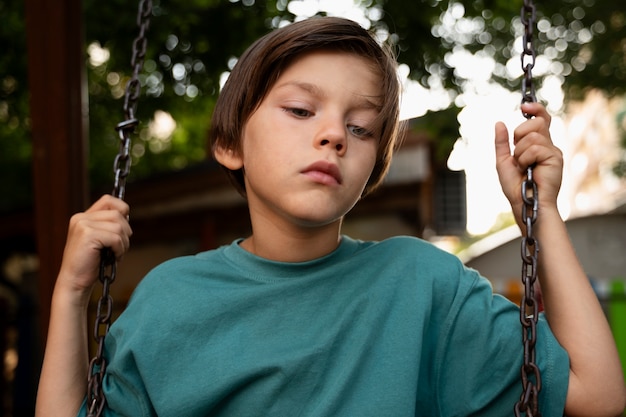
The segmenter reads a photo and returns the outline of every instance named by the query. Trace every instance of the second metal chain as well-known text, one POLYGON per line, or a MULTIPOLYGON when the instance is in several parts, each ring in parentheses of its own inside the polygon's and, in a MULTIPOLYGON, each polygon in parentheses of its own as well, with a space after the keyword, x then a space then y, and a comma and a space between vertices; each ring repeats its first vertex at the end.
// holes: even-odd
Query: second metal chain
MULTIPOLYGON (((539 244, 533 232, 533 226, 537 219, 539 199, 537 185, 533 178, 533 166, 527 168, 526 178, 521 187, 521 196, 523 201, 522 216, 526 231, 521 243, 522 272, 521 277, 525 289, 520 304, 520 319, 522 327, 523 363, 521 370, 522 393, 514 408, 515 416, 519 417, 522 413, 527 417, 540 417, 538 399, 541 388, 541 378, 540 371, 536 363, 536 329, 539 313, 539 307, 534 288, 537 278, 537 271, 539 244)), ((523 46, 521 57, 521 63, 523 72, 522 89, 522 103, 536 102, 535 89, 533 82, 532 73, 536 58, 533 35, 536 19, 536 9, 532 0, 524 0, 521 12, 521 20, 524 25, 523 46)), ((533 116, 523 112, 524 117, 529 119, 533 116)))
MULTIPOLYGON (((139 73, 142 68, 147 46, 146 34, 148 30, 152 11, 152 0, 140 0, 137 18, 137 24, 139 28, 139 33, 133 44, 131 64, 132 68, 132 75, 126 87, 123 108, 125 120, 117 125, 116 129, 119 135, 119 150, 114 161, 114 187, 112 195, 120 199, 124 199, 127 178, 130 172, 131 160, 130 153, 131 141, 130 136, 134 131, 139 122, 135 117, 138 99, 141 91, 141 84, 139 78, 139 73)), ((116 277, 116 258, 110 249, 106 248, 101 251, 99 278, 103 286, 102 293, 97 304, 96 314, 93 331, 93 338, 97 345, 97 351, 89 365, 87 399, 88 417, 98 417, 102 415, 106 402, 102 384, 107 364, 103 355, 105 338, 111 324, 113 301, 109 290, 116 277)))

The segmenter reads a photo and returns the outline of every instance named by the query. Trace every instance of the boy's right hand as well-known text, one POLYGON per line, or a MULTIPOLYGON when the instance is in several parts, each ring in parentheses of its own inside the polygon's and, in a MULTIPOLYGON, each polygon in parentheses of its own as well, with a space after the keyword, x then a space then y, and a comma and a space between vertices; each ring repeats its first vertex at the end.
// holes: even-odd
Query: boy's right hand
POLYGON ((57 284, 78 295, 88 297, 91 293, 93 286, 98 279, 101 254, 101 250, 107 247, 111 249, 118 260, 128 251, 132 231, 128 222, 129 206, 123 201, 110 195, 104 195, 84 212, 73 215, 70 221, 67 239, 57 284))

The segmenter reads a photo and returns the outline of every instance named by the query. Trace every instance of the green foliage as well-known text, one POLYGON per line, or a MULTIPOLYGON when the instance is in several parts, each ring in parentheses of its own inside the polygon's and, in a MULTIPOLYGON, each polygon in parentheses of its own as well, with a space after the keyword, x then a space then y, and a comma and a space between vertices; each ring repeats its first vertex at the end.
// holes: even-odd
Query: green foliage
POLYGON ((568 42, 566 51, 562 53, 565 63, 572 66, 572 71, 567 75, 566 84, 570 97, 580 98, 585 91, 592 88, 600 89, 612 96, 626 94, 626 55, 624 47, 626 40, 626 12, 612 0, 567 1, 569 7, 562 7, 558 13, 550 17, 557 18, 564 23, 560 27, 567 26, 570 30, 567 35, 585 35, 588 27, 594 38, 587 43, 568 42))
MULTIPOLYGON (((498 62, 493 78, 510 88, 519 89, 520 77, 512 79, 505 73, 506 62, 519 56, 514 47, 516 40, 523 33, 520 19, 521 1, 497 0, 456 0, 452 1, 434 0, 411 1, 397 0, 378 0, 386 12, 381 22, 397 35, 400 52, 399 60, 410 66, 413 78, 428 86, 430 77, 435 75, 441 78, 447 88, 460 89, 464 81, 446 61, 445 56, 453 50, 463 48, 471 52, 493 57, 498 62), (462 15, 455 17, 453 32, 446 31, 441 23, 447 10, 458 9, 460 5, 463 11, 462 15)), ((570 98, 580 98, 588 88, 598 88, 612 95, 625 93, 626 63, 623 45, 626 41, 626 15, 613 0, 563 0, 546 2, 535 2, 537 26, 534 36, 537 53, 555 61, 544 74, 558 75, 564 79, 566 92, 570 98)))
MULTIPOLYGON (((134 138, 132 178, 143 177, 159 172, 183 168, 206 158, 206 140, 210 119, 210 112, 216 100, 221 74, 228 70, 228 61, 237 57, 252 41, 270 30, 272 17, 276 16, 275 2, 257 1, 248 6, 238 2, 211 0, 174 0, 167 2, 154 1, 154 15, 148 35, 148 49, 141 78, 145 93, 139 103, 137 117, 142 121, 138 137, 134 138), (168 112, 176 122, 176 128, 170 137, 160 139, 151 133, 148 124, 158 110, 168 112)), ((90 0, 85 2, 85 37, 87 46, 95 43, 111 52, 107 62, 99 66, 88 65, 91 151, 90 166, 90 178, 94 188, 106 187, 111 181, 111 165, 116 152, 118 139, 114 126, 122 117, 120 96, 130 75, 131 45, 137 33, 135 20, 136 4, 120 0, 103 3, 90 0), (112 30, 112 26, 121 27, 120 31, 112 30)))
MULTIPOLYGON (((252 41, 284 21, 294 20, 287 6, 292 0, 155 0, 145 65, 141 75, 143 91, 137 116, 142 121, 133 143, 134 165, 130 175, 135 179, 159 172, 179 169, 207 158, 206 138, 221 76, 252 41), (163 137, 149 127, 157 111, 168 112, 177 124, 175 130, 163 137)), ((461 93, 467 81, 447 58, 451 52, 462 49, 474 54, 493 57, 496 62, 493 79, 512 89, 519 89, 519 77, 509 75, 506 62, 519 59, 516 45, 521 34, 520 14, 521 0, 359 0, 354 3, 366 8, 373 28, 388 35, 388 41, 396 46, 400 61, 411 67, 410 77, 427 87, 439 83, 454 93, 461 93)), ((561 0, 537 3, 536 47, 539 55, 552 59, 552 65, 536 76, 551 74, 562 77, 568 97, 580 97, 588 88, 599 88, 611 95, 624 94, 626 74, 624 46, 626 42, 626 15, 618 3, 608 0, 561 0)), ((137 33, 137 2, 124 0, 84 0, 85 51, 109 51, 109 58, 95 63, 86 52, 86 63, 89 98, 90 147, 89 174, 92 188, 109 188, 112 182, 112 162, 119 142, 114 126, 122 120, 122 95, 129 76, 132 43, 137 33)), ((0 202, 0 211, 28 205, 32 194, 30 159, 31 153, 23 2, 19 0, 0 0, 0 176, 0 194, 12 196, 0 202)), ((414 128, 428 129, 432 137, 441 138, 437 158, 444 158, 458 134, 457 109, 452 107, 445 111, 425 116, 414 128)))
POLYGON ((0 0, 0 52, 0 110, 0 196, 0 211, 27 206, 30 202, 32 191, 32 180, 30 164, 31 151, 29 111, 27 81, 26 44, 24 22, 24 12, 22 2, 17 0, 0 0))

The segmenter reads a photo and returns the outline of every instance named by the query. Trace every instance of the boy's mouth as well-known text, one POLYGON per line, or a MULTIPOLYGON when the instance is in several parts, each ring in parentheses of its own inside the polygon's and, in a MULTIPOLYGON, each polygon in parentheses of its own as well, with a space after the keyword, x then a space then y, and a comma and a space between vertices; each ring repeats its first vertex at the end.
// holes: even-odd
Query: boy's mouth
POLYGON ((320 160, 310 165, 301 172, 317 182, 329 185, 342 184, 342 177, 339 168, 333 163, 324 160, 320 160))

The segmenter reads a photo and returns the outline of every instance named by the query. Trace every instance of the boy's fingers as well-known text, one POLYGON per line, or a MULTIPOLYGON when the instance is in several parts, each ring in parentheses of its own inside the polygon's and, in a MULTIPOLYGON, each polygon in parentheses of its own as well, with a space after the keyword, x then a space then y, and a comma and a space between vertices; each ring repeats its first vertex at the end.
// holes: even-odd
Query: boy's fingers
POLYGON ((548 112, 545 106, 539 103, 535 102, 529 103, 523 103, 521 106, 521 110, 526 114, 532 115, 532 116, 545 119, 549 124, 551 120, 551 116, 548 112))
POLYGON ((511 150, 509 142, 508 134, 508 130, 505 125, 501 122, 497 122, 495 126, 495 145, 496 161, 499 162, 511 156, 511 150))
POLYGON ((545 107, 539 103, 524 103, 522 106, 522 111, 533 116, 532 118, 519 125, 514 132, 514 142, 516 145, 525 137, 533 132, 538 132, 543 134, 544 136, 549 137, 549 130, 551 122, 551 116, 547 111, 545 107))
POLYGON ((90 207, 85 212, 92 212, 100 210, 115 210, 120 212, 123 216, 128 218, 129 216, 130 209, 127 203, 120 199, 110 195, 104 195, 98 200, 90 207))

